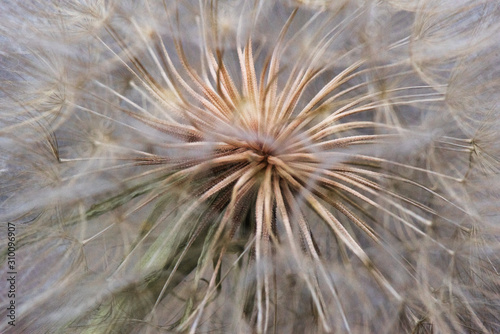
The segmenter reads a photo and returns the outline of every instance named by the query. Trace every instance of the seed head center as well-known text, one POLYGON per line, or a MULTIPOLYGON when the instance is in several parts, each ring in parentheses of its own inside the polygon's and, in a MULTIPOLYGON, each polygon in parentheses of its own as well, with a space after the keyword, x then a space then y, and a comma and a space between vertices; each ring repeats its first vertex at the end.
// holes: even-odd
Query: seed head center
POLYGON ((271 143, 267 143, 265 140, 257 139, 252 141, 247 142, 247 148, 250 155, 252 159, 260 162, 269 163, 269 157, 271 157, 275 154, 271 143))

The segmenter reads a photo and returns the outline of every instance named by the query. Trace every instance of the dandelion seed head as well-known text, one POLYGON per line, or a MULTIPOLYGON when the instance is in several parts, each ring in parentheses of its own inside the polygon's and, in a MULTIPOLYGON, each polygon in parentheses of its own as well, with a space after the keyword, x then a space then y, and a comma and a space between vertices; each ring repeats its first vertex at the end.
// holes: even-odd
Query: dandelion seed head
POLYGON ((18 240, 23 290, 19 300, 24 319, 19 319, 19 329, 91 333, 128 332, 290 332, 389 333, 490 331, 498 329, 498 274, 495 182, 499 169, 495 115, 497 79, 485 60, 498 64, 493 41, 497 7, 485 2, 338 1, 108 1, 30 2, 18 8, 5 4, 0 29, 16 45, 5 50, 6 58, 20 63, 1 71, 9 73, 2 81, 0 146, 7 154, 0 158, 2 174, 0 216, 21 226, 18 240), (21 23, 20 14, 26 14, 31 25, 21 23))

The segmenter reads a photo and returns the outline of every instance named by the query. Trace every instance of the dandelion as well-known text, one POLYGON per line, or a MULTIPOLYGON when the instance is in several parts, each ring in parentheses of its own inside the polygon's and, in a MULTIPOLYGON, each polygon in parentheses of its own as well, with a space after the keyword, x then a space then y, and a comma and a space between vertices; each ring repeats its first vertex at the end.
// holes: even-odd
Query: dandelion
POLYGON ((486 2, 448 4, 356 1, 150 1, 85 1, 2 5, 2 33, 6 36, 2 75, 2 188, 1 218, 18 225, 17 249, 19 267, 18 322, 15 328, 2 323, 2 330, 25 332, 132 333, 199 332, 276 333, 294 332, 321 333, 486 333, 500 330, 497 208, 499 159, 496 134, 496 77, 488 74, 487 60, 496 71, 497 6, 486 2))

